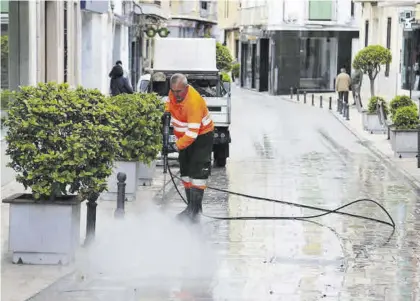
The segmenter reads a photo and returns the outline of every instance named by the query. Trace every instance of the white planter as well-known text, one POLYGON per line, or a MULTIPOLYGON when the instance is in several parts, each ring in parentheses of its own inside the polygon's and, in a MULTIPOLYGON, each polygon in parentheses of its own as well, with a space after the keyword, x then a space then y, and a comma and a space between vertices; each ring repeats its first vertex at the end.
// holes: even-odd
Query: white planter
POLYGON ((391 127, 390 130, 389 138, 391 145, 391 149, 395 151, 395 145, 396 137, 396 133, 397 132, 393 131, 393 127, 391 127))
POLYGON ((70 196, 66 201, 44 202, 39 202, 35 203, 31 198, 31 194, 16 194, 2 201, 10 204, 9 215, 9 249, 13 254, 12 263, 35 264, 67 264, 73 262, 75 258, 75 253, 80 243, 80 203, 75 196, 70 196))
POLYGON ((143 186, 150 186, 152 183, 155 174, 156 168, 156 160, 153 160, 149 165, 143 164, 145 163, 138 162, 137 167, 138 185, 143 186))
POLYGON ((363 111, 361 115, 362 118, 363 130, 366 130, 367 132, 367 111, 363 111))
POLYGON ((387 128, 383 125, 380 124, 378 115, 376 114, 365 114, 366 116, 366 130, 372 134, 386 134, 387 132, 387 128))
POLYGON ((418 144, 417 146, 418 138, 418 134, 417 130, 401 130, 391 129, 391 138, 394 134, 394 156, 400 158, 415 158, 418 152, 418 144))
POLYGON ((108 179, 107 183, 108 187, 108 191, 103 193, 101 196, 101 200, 113 201, 117 201, 118 183, 117 176, 119 172, 125 173, 127 177, 125 183, 126 184, 125 189, 125 194, 127 201, 131 201, 135 200, 138 183, 137 168, 137 162, 130 162, 116 161, 115 166, 111 175, 108 179))
POLYGON ((236 86, 239 86, 240 85, 240 81, 239 78, 235 78, 235 82, 236 86))

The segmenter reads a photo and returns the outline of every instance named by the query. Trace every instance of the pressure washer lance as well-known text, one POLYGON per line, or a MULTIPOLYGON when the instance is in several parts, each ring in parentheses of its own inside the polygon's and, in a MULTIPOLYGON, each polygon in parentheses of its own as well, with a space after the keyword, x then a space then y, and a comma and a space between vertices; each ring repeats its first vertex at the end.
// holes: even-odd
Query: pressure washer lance
POLYGON ((163 128, 163 145, 162 149, 163 159, 163 166, 164 180, 162 196, 162 203, 163 203, 165 195, 166 180, 166 176, 168 168, 168 162, 169 142, 169 129, 171 116, 169 112, 165 112, 162 118, 163 128))

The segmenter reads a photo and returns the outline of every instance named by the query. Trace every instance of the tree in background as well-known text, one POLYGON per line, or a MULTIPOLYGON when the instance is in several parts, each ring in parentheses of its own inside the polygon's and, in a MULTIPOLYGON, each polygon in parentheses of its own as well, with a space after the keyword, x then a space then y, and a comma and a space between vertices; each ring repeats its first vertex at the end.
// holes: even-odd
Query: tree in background
POLYGON ((227 72, 231 71, 232 67, 233 58, 228 48, 219 42, 216 42, 216 58, 217 68, 221 71, 227 72))
POLYGON ((392 59, 392 55, 390 50, 380 45, 370 45, 359 51, 356 56, 353 62, 353 66, 356 70, 358 69, 362 70, 363 73, 368 75, 370 80, 370 87, 371 97, 375 96, 374 83, 377 76, 381 70, 381 66, 391 63, 392 59))

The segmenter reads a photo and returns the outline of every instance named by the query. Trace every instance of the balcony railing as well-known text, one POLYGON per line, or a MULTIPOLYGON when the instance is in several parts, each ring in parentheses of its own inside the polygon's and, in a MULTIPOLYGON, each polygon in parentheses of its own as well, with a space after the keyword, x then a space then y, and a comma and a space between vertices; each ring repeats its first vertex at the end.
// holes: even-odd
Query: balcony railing
POLYGON ((264 5, 260 5, 251 7, 243 8, 240 11, 240 25, 243 26, 262 25, 266 25, 268 20, 268 7, 265 3, 264 5))

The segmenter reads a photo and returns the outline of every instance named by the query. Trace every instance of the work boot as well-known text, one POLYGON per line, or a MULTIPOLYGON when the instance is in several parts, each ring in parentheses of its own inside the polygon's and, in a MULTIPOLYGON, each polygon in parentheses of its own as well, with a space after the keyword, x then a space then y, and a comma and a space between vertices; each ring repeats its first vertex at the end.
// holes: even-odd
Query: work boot
POLYGON ((192 222, 195 223, 199 221, 199 216, 202 212, 202 202, 204 194, 204 189, 200 189, 198 188, 192 187, 190 192, 191 212, 191 213, 190 217, 192 222))
POLYGON ((192 205, 190 200, 191 188, 185 188, 186 199, 187 201, 187 206, 181 213, 177 214, 177 217, 179 220, 183 220, 190 217, 192 209, 192 205))

